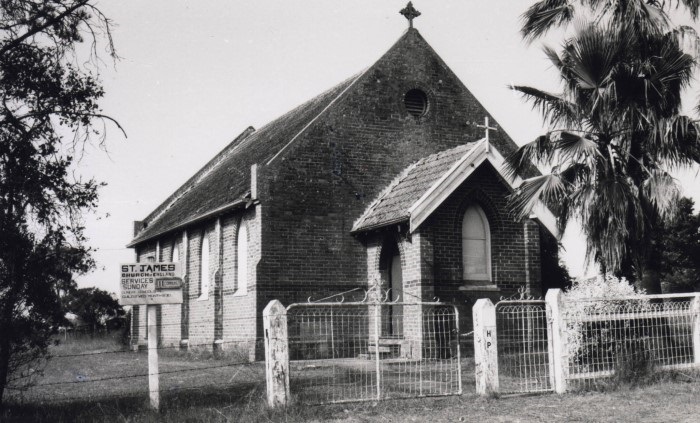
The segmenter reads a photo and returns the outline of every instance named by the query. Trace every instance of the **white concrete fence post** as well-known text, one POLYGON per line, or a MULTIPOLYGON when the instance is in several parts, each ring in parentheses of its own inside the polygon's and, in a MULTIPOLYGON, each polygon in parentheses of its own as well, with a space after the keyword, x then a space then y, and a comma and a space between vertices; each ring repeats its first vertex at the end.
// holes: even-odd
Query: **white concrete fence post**
POLYGON ((552 386, 555 392, 561 394, 566 392, 567 388, 568 362, 568 347, 566 343, 567 339, 565 332, 566 326, 563 318, 562 307, 562 298, 563 292, 559 289, 549 289, 545 297, 548 328, 550 377, 552 386))
POLYGON ((489 299, 478 299, 472 309, 473 315, 474 339, 475 363, 476 390, 479 395, 488 395, 499 392, 496 317, 495 307, 489 299))
POLYGON ((694 361, 695 366, 700 365, 700 295, 696 295, 693 300, 692 306, 693 314, 693 322, 692 337, 693 341, 694 361))
POLYGON ((288 341, 287 312, 285 307, 277 300, 273 300, 267 305, 263 311, 265 354, 267 396, 269 407, 285 406, 289 404, 290 395, 289 380, 289 360, 288 341))
POLYGON ((154 410, 159 411, 160 405, 159 374, 158 346, 157 317, 157 305, 146 305, 147 311, 148 350, 149 387, 150 407, 154 410))

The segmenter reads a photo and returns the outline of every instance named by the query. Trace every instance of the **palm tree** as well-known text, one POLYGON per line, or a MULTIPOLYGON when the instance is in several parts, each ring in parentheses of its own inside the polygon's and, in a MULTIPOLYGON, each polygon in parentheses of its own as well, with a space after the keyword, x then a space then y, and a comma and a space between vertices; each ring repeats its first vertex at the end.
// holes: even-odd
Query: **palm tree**
POLYGON ((667 217, 679 193, 678 185, 668 172, 675 167, 700 163, 699 127, 689 117, 681 115, 681 92, 690 84, 696 65, 696 59, 683 51, 681 39, 673 32, 664 33, 640 32, 637 25, 595 21, 580 27, 574 36, 565 42, 561 54, 545 47, 545 52, 558 71, 563 92, 555 94, 524 86, 511 87, 523 94, 542 114, 550 129, 546 134, 523 146, 507 159, 507 169, 514 174, 525 171, 531 162, 550 168, 551 173, 529 179, 511 197, 512 205, 522 218, 529 214, 537 200, 542 200, 555 211, 562 232, 572 218, 579 220, 587 240, 587 257, 599 263, 605 271, 636 277, 642 287, 651 293, 660 291, 660 281, 650 260, 649 241, 655 221, 667 217))
MULTIPOLYGON (((670 11, 681 9, 688 12, 693 20, 697 19, 700 13, 700 0, 541 0, 530 7, 522 16, 523 24, 521 31, 524 38, 531 41, 542 36, 551 29, 557 27, 564 27, 578 19, 584 18, 597 23, 605 21, 609 22, 616 26, 631 25, 637 34, 663 34, 671 30, 671 21, 669 15, 670 11)), ((680 26, 673 29, 678 33, 693 32, 691 28, 680 26)))

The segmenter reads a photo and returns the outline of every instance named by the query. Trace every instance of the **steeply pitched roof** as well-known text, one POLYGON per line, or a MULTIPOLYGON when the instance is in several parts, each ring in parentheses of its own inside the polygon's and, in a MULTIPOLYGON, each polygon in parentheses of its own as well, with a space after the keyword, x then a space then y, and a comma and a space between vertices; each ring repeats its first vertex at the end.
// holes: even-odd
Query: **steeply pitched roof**
POLYGON ((408 220, 410 216, 409 209, 421 197, 450 169, 468 152, 478 143, 473 142, 430 155, 407 167, 380 195, 367 209, 361 218, 356 221, 353 227, 353 232, 360 231, 408 220))
POLYGON ((266 162, 279 153, 293 139, 321 114, 355 82, 361 74, 358 74, 294 109, 249 135, 243 134, 233 141, 144 220, 145 226, 128 245, 130 247, 186 225, 218 211, 244 204, 250 189, 251 174, 250 168, 253 164, 266 162))
MULTIPOLYGON (((251 165, 256 164, 262 168, 269 166, 278 158, 290 154, 309 129, 322 123, 324 118, 332 115, 337 106, 353 94, 353 88, 366 82, 364 77, 382 65, 403 66, 404 62, 394 63, 397 53, 402 59, 408 50, 417 48, 428 52, 431 61, 438 64, 449 72, 449 68, 415 29, 409 29, 377 62, 364 72, 353 77, 268 124, 256 132, 251 128, 238 137, 143 220, 144 227, 130 243, 131 247, 202 220, 208 219, 238 207, 244 207, 250 199, 251 181, 251 165)), ((494 143, 495 147, 502 150, 505 154, 516 149, 517 145, 503 132, 494 143)), ((457 86, 462 87, 464 96, 474 97, 460 80, 454 75, 457 86)), ((477 99, 471 99, 479 105, 477 99)))

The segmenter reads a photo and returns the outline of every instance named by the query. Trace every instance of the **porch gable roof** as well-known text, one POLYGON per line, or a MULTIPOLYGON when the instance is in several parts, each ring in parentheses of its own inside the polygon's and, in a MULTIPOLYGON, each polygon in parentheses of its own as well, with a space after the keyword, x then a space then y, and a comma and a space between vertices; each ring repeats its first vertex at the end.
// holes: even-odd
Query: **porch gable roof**
MULTIPOLYGON (((485 139, 466 144, 428 156, 406 168, 370 205, 352 227, 352 232, 361 232, 397 223, 409 221, 409 232, 414 232, 481 164, 487 161, 493 166, 513 191, 524 181, 519 177, 512 178, 505 174, 503 167, 506 159, 485 139)), ((557 237, 558 233, 555 216, 543 203, 539 202, 530 217, 537 220, 557 237)))

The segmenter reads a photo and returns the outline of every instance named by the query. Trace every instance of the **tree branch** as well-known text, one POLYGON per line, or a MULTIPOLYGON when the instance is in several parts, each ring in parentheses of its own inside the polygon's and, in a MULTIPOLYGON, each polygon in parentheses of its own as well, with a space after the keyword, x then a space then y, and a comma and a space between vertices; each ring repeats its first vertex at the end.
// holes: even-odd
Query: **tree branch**
POLYGON ((78 9, 86 5, 91 0, 80 0, 75 4, 41 25, 32 27, 24 34, 4 45, 0 50, 0 55, 4 55, 5 53, 18 46, 25 40, 41 32, 52 25, 60 21, 78 9))

